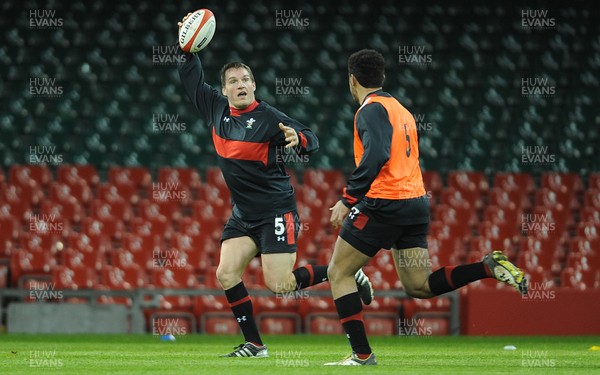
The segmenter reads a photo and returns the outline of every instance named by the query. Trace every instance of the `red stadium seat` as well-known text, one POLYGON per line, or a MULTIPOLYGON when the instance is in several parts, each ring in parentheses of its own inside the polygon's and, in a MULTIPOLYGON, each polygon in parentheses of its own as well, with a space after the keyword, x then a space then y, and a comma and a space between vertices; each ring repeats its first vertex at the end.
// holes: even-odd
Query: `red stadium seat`
POLYGON ((483 206, 482 196, 486 195, 489 189, 489 184, 485 175, 481 172, 453 171, 448 173, 448 187, 451 187, 461 191, 464 197, 473 197, 472 199, 468 199, 471 204, 477 209, 481 209, 483 206))
POLYGON ((598 227, 600 224, 600 210, 593 207, 585 207, 581 210, 580 215, 580 221, 585 222, 590 222, 595 223, 598 227))
POLYGON ((82 208, 77 202, 62 204, 58 202, 46 200, 41 205, 40 215, 33 217, 36 218, 46 218, 55 223, 63 223, 67 222, 71 224, 75 224, 81 222, 85 211, 82 208))
POLYGON ((446 225, 450 227, 451 231, 450 236, 455 237, 459 237, 462 239, 467 239, 471 234, 471 230, 470 225, 473 225, 477 222, 475 213, 471 209, 469 204, 465 202, 461 204, 455 203, 457 206, 454 206, 443 204, 438 205, 435 209, 435 219, 441 221, 446 225))
POLYGON ((520 173, 500 172, 495 174, 494 179, 494 187, 498 187, 502 189, 507 191, 516 190, 520 191, 526 194, 532 193, 535 189, 535 183, 533 178, 531 174, 525 173, 520 173))
POLYGON ((120 197, 112 201, 107 201, 98 199, 94 199, 91 203, 90 208, 90 213, 92 217, 100 218, 107 217, 113 217, 119 221, 126 223, 130 221, 133 216, 133 211, 131 207, 127 201, 120 197))
POLYGON ((582 237, 590 239, 595 239, 599 238, 600 234, 600 224, 595 223, 590 221, 585 222, 581 221, 577 226, 576 235, 582 237))
POLYGON ((89 253, 94 252, 98 252, 104 254, 110 247, 110 241, 108 237, 101 233, 97 234, 89 233, 72 232, 69 233, 68 241, 68 246, 79 251, 87 252, 89 253))
POLYGON ((10 182, 17 185, 21 186, 30 185, 32 180, 33 181, 43 187, 48 186, 48 185, 52 180, 52 175, 50 170, 47 165, 14 165, 10 167, 10 182))
POLYGON ((439 173, 435 171, 422 171, 422 175, 426 191, 431 191, 434 196, 438 196, 441 191, 443 187, 443 183, 439 173))
POLYGON ((96 217, 87 217, 82 220, 82 232, 91 236, 94 235, 103 235, 116 240, 120 239, 124 230, 123 222, 108 213, 100 212, 100 215, 96 217))
POLYGON ((57 290, 72 289, 76 290, 83 289, 92 289, 96 287, 97 283, 97 275, 94 269, 84 267, 78 268, 70 268, 61 264, 52 269, 52 280, 57 290))
POLYGON ((62 264, 72 269, 87 268, 96 270, 100 270, 104 263, 104 254, 99 252, 92 252, 92 253, 80 251, 70 248, 66 248, 61 251, 62 264))
POLYGON ((582 290, 600 287, 600 272, 596 269, 585 269, 581 267, 574 268, 568 267, 562 271, 561 276, 561 286, 566 287, 582 290))
POLYGON ((184 190, 175 191, 159 190, 154 190, 154 186, 149 192, 151 199, 142 199, 138 205, 138 211, 141 217, 156 216, 156 214, 164 215, 166 219, 176 222, 182 217, 182 208, 190 203, 191 192, 184 190), (178 200, 180 196, 183 200, 178 200))
POLYGON ((195 168, 185 168, 163 167, 158 170, 158 182, 174 182, 182 184, 183 187, 194 190, 198 189, 201 185, 201 180, 200 176, 198 172, 195 168))
POLYGON ((177 266, 180 258, 170 257, 171 252, 164 251, 160 254, 167 254, 163 257, 155 258, 154 266, 151 271, 151 284, 157 288, 172 288, 176 289, 187 288, 195 288, 199 284, 191 266, 185 264, 185 262, 181 263, 181 266, 177 266), (162 262, 166 262, 170 264, 167 266, 162 266, 162 262))
POLYGON ((102 267, 101 274, 101 284, 111 290, 128 290, 138 288, 146 287, 147 285, 145 274, 141 267, 136 264, 131 264, 126 267, 120 266, 112 266, 106 265, 102 267))
POLYGON ((596 190, 600 190, 600 173, 596 172, 594 173, 590 173, 588 179, 588 189, 590 190, 594 189, 596 190))
POLYGON ((546 172, 541 174, 541 187, 549 189, 556 192, 569 192, 573 194, 580 193, 584 190, 584 186, 581 177, 579 173, 566 173, 546 172))
MULTIPOLYGON (((43 195, 42 191, 38 190, 39 194, 33 193, 15 185, 7 185, 0 188, 0 210, 3 216, 12 216, 24 223, 30 221, 30 218, 33 214, 33 206, 38 204, 43 195), (28 194, 33 194, 33 197, 32 197, 28 194)), ((37 185, 32 185, 37 189, 38 189, 37 185)))
POLYGON ((143 206, 144 210, 138 214, 140 215, 131 220, 131 228, 132 232, 146 234, 152 233, 160 236, 162 239, 169 240, 174 232, 173 226, 166 216, 162 215, 159 210, 157 205, 151 203, 143 206))
POLYGON ((598 210, 600 210, 600 189, 590 189, 585 192, 584 197, 585 206, 588 207, 592 207, 598 210))
POLYGON ((97 186, 100 180, 95 166, 91 165, 60 165, 57 169, 57 181, 63 183, 70 185, 77 183, 79 180, 83 180, 87 185, 93 187, 97 186))
POLYGON ((579 210, 579 204, 577 198, 575 194, 569 191, 554 191, 547 188, 543 188, 537 192, 536 199, 536 204, 539 206, 544 206, 549 208, 553 208, 571 210, 579 210))
POLYGON ((23 280, 22 278, 26 275, 49 275, 56 264, 56 260, 52 255, 50 251, 43 251, 35 252, 22 249, 12 253, 11 258, 11 285, 22 287, 23 280))
POLYGON ((108 172, 108 178, 111 183, 116 185, 127 184, 132 183, 136 188, 141 189, 146 189, 151 185, 152 179, 150 172, 146 168, 142 167, 111 167, 108 172))

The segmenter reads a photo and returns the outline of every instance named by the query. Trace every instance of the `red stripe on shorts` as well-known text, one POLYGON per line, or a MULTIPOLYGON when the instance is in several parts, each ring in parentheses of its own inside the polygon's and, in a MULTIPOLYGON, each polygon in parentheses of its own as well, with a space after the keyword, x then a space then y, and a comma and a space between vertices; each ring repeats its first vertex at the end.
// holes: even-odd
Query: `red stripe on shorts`
POLYGON ((287 244, 292 246, 295 242, 295 229, 294 220, 292 212, 289 212, 284 214, 284 218, 285 222, 287 237, 287 244))
POLYGON ((360 230, 362 230, 368 222, 369 218, 361 212, 354 221, 353 224, 353 226, 360 230))

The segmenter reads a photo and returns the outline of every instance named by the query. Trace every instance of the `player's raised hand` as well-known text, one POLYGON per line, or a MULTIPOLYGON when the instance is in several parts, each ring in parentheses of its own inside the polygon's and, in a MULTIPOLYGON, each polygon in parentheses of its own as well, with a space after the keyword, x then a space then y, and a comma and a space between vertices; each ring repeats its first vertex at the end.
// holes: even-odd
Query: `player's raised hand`
POLYGON ((178 25, 179 29, 180 29, 185 21, 189 18, 192 13, 188 13, 185 17, 184 16, 181 22, 178 22, 178 25))
POLYGON ((291 148, 297 145, 298 145, 299 141, 297 132, 292 128, 284 125, 283 123, 279 123, 279 128, 283 131, 285 138, 285 140, 287 143, 285 147, 287 149, 291 148))

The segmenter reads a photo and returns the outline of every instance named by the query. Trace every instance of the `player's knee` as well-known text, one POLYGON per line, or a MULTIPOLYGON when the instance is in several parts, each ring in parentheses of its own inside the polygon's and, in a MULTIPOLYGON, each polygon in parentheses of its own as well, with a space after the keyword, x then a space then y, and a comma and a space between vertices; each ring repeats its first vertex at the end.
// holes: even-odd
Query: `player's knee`
POLYGON ((337 281, 341 278, 342 278, 346 276, 349 276, 344 273, 342 268, 339 267, 334 263, 333 262, 329 264, 327 271, 328 280, 331 282, 335 283, 337 281))
POLYGON ((231 288, 240 282, 240 277, 233 272, 228 270, 223 267, 219 266, 216 271, 216 277, 219 283, 224 290, 226 290, 231 288))
POLYGON ((404 285, 405 291, 408 295, 414 298, 422 299, 426 299, 430 298, 434 296, 431 292, 428 287, 425 283, 421 284, 413 285, 406 284, 408 285, 404 285))

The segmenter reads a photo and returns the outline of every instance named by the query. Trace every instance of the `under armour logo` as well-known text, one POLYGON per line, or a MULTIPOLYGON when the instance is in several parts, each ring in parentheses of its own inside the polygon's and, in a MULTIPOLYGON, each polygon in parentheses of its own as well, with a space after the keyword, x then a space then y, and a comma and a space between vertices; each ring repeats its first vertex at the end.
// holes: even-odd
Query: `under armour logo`
POLYGON ((252 129, 252 126, 254 122, 255 122, 257 121, 253 118, 250 118, 250 119, 246 121, 247 125, 246 128, 252 129))
POLYGON ((224 117, 224 122, 227 122, 227 124, 230 120, 230 118, 228 117, 224 117))
POLYGON ((277 241, 284 241, 285 239, 285 237, 283 236, 278 236, 277 239, 277 241))
POLYGON ((236 318, 238 322, 239 323, 243 321, 247 321, 247 318, 244 314, 244 316, 236 318))

